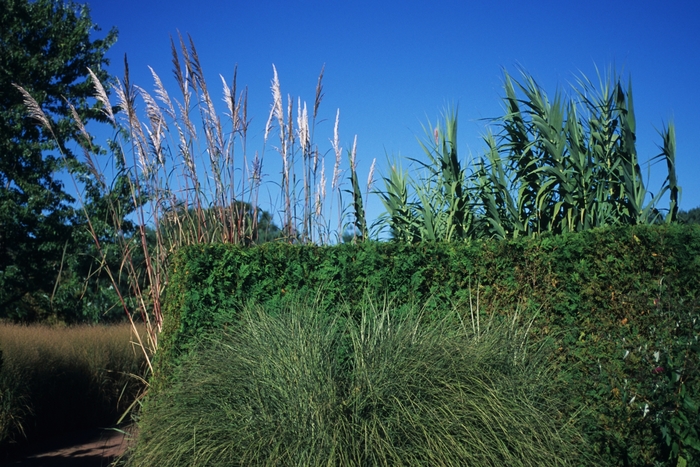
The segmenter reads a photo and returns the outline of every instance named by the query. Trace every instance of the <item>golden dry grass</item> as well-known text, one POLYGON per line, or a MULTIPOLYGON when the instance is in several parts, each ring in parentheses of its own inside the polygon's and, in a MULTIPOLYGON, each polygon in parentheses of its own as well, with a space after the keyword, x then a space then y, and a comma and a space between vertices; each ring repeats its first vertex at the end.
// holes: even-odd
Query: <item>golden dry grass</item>
POLYGON ((55 327, 40 325, 27 326, 10 324, 0 324, 0 346, 3 362, 0 372, 0 443, 20 440, 26 437, 39 436, 51 432, 113 424, 143 388, 144 362, 143 352, 133 343, 133 332, 130 325, 55 327))

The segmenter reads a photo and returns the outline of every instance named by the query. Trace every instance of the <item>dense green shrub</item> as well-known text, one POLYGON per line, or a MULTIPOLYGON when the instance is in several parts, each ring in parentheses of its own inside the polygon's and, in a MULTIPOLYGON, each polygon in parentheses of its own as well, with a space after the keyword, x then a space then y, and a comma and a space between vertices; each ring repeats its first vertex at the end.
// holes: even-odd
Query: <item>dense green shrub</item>
POLYGON ((377 310, 367 296, 364 306, 344 306, 334 316, 304 304, 280 308, 244 307, 237 325, 198 340, 198 345, 177 370, 173 384, 152 397, 143 410, 138 442, 130 458, 130 465, 286 466, 315 465, 354 466, 434 465, 513 466, 599 465, 590 455, 571 418, 562 413, 566 401, 560 379, 555 378, 557 361, 548 358, 542 346, 530 344, 526 334, 528 322, 522 323, 517 316, 507 325, 490 322, 464 324, 460 314, 446 311, 441 319, 429 319, 418 306, 404 311, 399 318, 388 308, 377 310))
POLYGON ((532 339, 553 338, 557 344, 555 355, 567 370, 560 376, 568 383, 582 412, 584 435, 610 465, 675 465, 680 458, 697 461, 700 451, 697 444, 700 421, 697 408, 700 387, 697 344, 700 279, 700 230, 697 226, 667 225, 606 228, 559 236, 545 236, 502 242, 488 241, 454 244, 426 244, 410 245, 370 243, 322 247, 270 244, 250 249, 225 246, 196 246, 179 251, 167 292, 165 331, 161 337, 154 389, 165 387, 182 354, 189 352, 197 336, 235 323, 243 306, 247 302, 280 307, 293 296, 319 296, 318 311, 330 314, 339 303, 356 304, 364 299, 362 291, 393 301, 398 313, 416 303, 423 304, 428 315, 437 316, 446 304, 460 305, 479 298, 482 312, 499 314, 520 308, 525 316, 540 315, 531 330, 532 339))

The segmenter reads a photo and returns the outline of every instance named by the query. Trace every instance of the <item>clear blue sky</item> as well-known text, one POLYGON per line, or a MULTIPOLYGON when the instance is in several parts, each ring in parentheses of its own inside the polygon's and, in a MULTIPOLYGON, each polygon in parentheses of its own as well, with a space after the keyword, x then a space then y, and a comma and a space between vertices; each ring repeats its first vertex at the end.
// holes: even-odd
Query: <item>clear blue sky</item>
MULTIPOLYGON (((677 171, 682 189, 681 209, 700 207, 700 111, 700 5, 696 2, 631 0, 574 2, 550 1, 422 1, 250 0, 246 1, 202 0, 195 1, 97 0, 89 2, 93 20, 105 30, 116 25, 120 37, 109 53, 112 61, 109 71, 119 77, 123 72, 122 57, 128 53, 132 82, 152 91, 152 81, 147 65, 153 67, 173 94, 177 94, 171 71, 170 36, 176 37, 178 30, 193 37, 212 93, 218 102, 221 92, 219 73, 229 79, 238 63, 238 84, 249 86, 249 112, 252 135, 259 137, 251 149, 259 149, 271 102, 270 85, 273 63, 278 69, 283 95, 290 94, 312 104, 318 73, 325 63, 324 96, 320 114, 326 120, 317 127, 316 141, 322 144, 332 137, 334 114, 339 107, 341 144, 348 149, 357 134, 360 179, 365 181, 372 158, 377 158, 379 171, 386 169, 386 156, 421 157, 421 150, 415 139, 423 135, 422 124, 436 121, 447 104, 459 105, 459 151, 464 160, 483 151, 484 118, 501 115, 502 69, 516 75, 519 65, 532 75, 551 97, 582 73, 596 80, 596 64, 601 70, 612 66, 633 80, 640 160, 645 161, 659 153, 659 129, 672 119, 677 127, 677 171)), ((649 190, 657 191, 665 174, 665 166, 653 166, 649 190)), ((375 217, 383 209, 376 197, 370 200, 369 217, 375 217)), ((268 181, 279 182, 279 172, 267 167, 268 181)), ((268 148, 265 158, 272 159, 276 154, 268 148)))

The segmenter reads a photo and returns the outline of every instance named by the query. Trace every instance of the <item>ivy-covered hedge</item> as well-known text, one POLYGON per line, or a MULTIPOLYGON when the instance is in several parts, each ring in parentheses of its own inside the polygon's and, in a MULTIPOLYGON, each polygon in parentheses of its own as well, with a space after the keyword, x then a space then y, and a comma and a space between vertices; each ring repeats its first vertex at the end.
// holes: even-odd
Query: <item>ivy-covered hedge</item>
POLYGON ((236 313, 246 301, 272 305, 303 296, 319 301, 329 311, 341 300, 352 303, 372 297, 391 300, 399 311, 408 303, 425 303, 429 311, 438 312, 448 306, 461 306, 469 314, 469 300, 478 300, 481 314, 498 315, 518 308, 525 318, 537 314, 531 337, 554 342, 554 357, 566 363, 567 373, 562 375, 581 408, 581 425, 588 439, 611 465, 676 465, 679 459, 700 463, 698 403, 700 399, 698 343, 700 300, 700 227, 664 225, 598 229, 576 234, 530 238, 507 242, 485 241, 463 244, 423 244, 369 243, 323 247, 270 243, 252 249, 226 245, 196 246, 181 249, 173 263, 164 312, 165 326, 158 355, 154 390, 167 383, 173 369, 203 331, 235 325, 236 313))

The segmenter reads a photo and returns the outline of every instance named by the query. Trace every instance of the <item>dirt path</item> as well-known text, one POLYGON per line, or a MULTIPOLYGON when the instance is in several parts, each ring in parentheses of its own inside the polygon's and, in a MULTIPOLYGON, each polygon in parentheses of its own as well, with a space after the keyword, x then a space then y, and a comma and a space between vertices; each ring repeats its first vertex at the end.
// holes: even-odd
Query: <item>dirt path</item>
POLYGON ((123 453, 127 447, 128 439, 124 434, 113 430, 93 430, 67 434, 55 438, 35 443, 30 443, 8 461, 0 460, 0 467, 16 466, 21 467, 107 467, 123 453))

